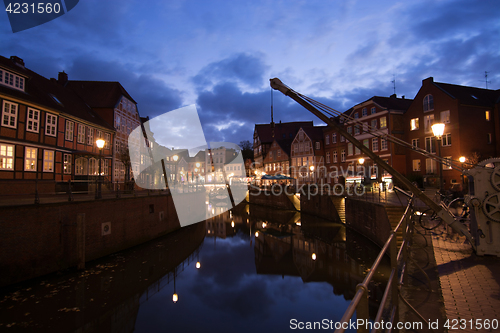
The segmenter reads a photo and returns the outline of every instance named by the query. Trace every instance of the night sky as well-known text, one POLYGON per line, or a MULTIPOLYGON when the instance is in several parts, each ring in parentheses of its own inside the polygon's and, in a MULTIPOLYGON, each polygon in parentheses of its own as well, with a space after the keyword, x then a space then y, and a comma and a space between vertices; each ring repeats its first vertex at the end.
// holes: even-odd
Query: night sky
MULTIPOLYGON (((394 93, 392 81, 395 77, 397 95, 413 98, 421 85, 421 80, 433 75, 435 81, 485 88, 485 71, 488 71, 488 88, 500 89, 500 13, 498 0, 374 1, 369 0, 347 1, 186 1, 82 0, 68 13, 48 23, 17 33, 12 32, 6 12, 0 22, 1 56, 17 55, 24 60, 27 68, 49 78, 64 70, 71 80, 119 81, 137 102, 140 115, 152 118, 180 107, 196 104, 207 140, 235 142, 252 139, 254 124, 270 122, 271 95, 269 79, 277 76, 287 85, 342 112, 374 95, 389 96, 394 93)), ((275 121, 318 120, 307 111, 278 92, 274 92, 275 121)))

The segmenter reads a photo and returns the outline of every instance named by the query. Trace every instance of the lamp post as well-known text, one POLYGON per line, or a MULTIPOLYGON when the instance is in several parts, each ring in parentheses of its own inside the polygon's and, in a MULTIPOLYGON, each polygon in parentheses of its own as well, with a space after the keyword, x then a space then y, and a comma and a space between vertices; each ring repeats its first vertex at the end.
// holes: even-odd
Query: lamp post
POLYGON ((101 166, 102 154, 102 149, 104 148, 105 142, 103 139, 98 139, 97 141, 96 139, 96 144, 99 149, 100 152, 99 157, 99 165, 98 184, 98 189, 96 195, 96 199, 102 199, 102 194, 101 190, 102 178, 101 166))
POLYGON ((444 133, 445 125, 444 123, 436 123, 431 126, 432 130, 433 133, 436 138, 438 146, 438 152, 439 162, 438 166, 439 170, 439 177, 440 181, 439 186, 440 191, 444 190, 443 189, 443 178, 441 160, 441 144, 443 133, 444 133))
MULTIPOLYGON (((465 167, 464 163, 466 162, 466 157, 462 156, 459 158, 459 162, 462 163, 462 169, 466 168, 465 167)), ((464 188, 465 182, 464 172, 463 169, 461 174, 462 182, 462 191, 463 191, 466 189, 464 188)))
POLYGON ((315 168, 314 165, 311 165, 309 169, 310 169, 311 173, 310 171, 310 182, 311 184, 314 179, 314 173, 313 173, 315 168))
POLYGON ((174 187, 176 186, 177 180, 177 162, 179 157, 177 156, 179 155, 175 155, 174 154, 173 159, 175 163, 174 176, 174 187))

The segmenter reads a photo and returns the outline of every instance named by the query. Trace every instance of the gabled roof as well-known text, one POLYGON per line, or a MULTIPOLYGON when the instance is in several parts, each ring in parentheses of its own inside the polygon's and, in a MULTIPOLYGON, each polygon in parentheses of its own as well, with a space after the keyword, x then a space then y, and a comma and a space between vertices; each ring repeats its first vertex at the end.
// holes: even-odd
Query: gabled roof
POLYGON ((345 112, 351 113, 354 109, 354 107, 364 104, 368 102, 372 102, 376 104, 385 109, 392 110, 396 110, 405 112, 410 106, 414 99, 398 98, 397 99, 396 94, 389 97, 378 96, 374 96, 368 99, 361 103, 357 104, 352 108, 345 112))
POLYGON ((255 124, 255 130, 262 143, 272 143, 276 139, 286 139, 294 138, 296 134, 301 127, 313 127, 313 121, 309 121, 307 122, 299 122, 275 123, 274 132, 274 137, 273 134, 273 129, 270 124, 255 124), (282 136, 285 135, 285 137, 282 136))
POLYGON ((454 99, 458 99, 459 103, 466 105, 476 106, 493 107, 495 104, 500 102, 500 90, 492 90, 473 87, 450 84, 447 83, 433 82, 435 85, 445 92, 454 99))
POLYGON ((73 116, 80 119, 114 131, 113 127, 105 121, 95 112, 76 94, 71 90, 60 84, 54 79, 48 79, 22 66, 17 65, 10 59, 0 56, 0 67, 26 77, 25 84, 25 92, 0 84, 0 93, 4 94, 29 103, 46 107, 65 114, 73 116))
POLYGON ((281 139, 275 140, 279 146, 288 156, 290 155, 291 147, 293 141, 293 137, 292 139, 281 139))
POLYGON ((75 81, 71 80, 67 82, 67 87, 74 91, 79 96, 90 106, 94 108, 114 108, 118 103, 122 96, 124 96, 135 104, 137 104, 119 82, 95 81, 75 81))
POLYGON ((322 141, 323 139, 323 131, 326 126, 315 126, 313 127, 304 127, 302 128, 309 138, 313 141, 322 141))

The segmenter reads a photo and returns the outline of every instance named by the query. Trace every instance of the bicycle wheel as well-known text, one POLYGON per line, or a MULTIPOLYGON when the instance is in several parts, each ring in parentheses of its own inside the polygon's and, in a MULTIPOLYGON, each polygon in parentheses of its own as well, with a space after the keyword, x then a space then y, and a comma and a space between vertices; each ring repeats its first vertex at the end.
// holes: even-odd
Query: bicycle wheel
POLYGON ((465 202, 463 198, 457 198, 453 200, 452 200, 448 206, 448 208, 452 214, 456 217, 464 217, 467 211, 467 207, 465 202))
POLYGON ((442 220, 432 209, 428 209, 421 213, 419 217, 419 222, 422 228, 426 230, 433 230, 439 226, 442 222, 442 220))

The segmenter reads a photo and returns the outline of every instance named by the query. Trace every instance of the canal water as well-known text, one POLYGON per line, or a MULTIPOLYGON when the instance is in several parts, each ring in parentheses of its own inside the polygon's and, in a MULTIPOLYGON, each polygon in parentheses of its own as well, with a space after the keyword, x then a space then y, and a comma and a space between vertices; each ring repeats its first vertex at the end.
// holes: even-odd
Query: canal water
MULTIPOLYGON (((372 243, 340 224, 291 211, 281 211, 258 206, 240 205, 235 209, 148 243, 87 264, 84 271, 66 271, 32 280, 0 290, 0 331, 11 332, 288 332, 309 323, 320 322, 324 328, 332 328, 341 318, 355 292, 356 285, 361 282, 379 251, 372 243)), ((375 281, 370 287, 370 316, 374 318, 389 272, 387 260, 375 276, 375 281)))

